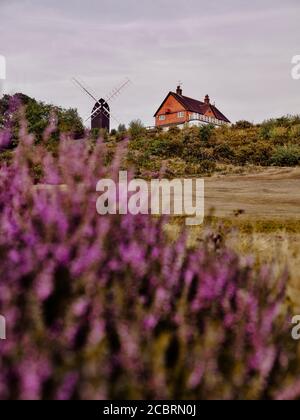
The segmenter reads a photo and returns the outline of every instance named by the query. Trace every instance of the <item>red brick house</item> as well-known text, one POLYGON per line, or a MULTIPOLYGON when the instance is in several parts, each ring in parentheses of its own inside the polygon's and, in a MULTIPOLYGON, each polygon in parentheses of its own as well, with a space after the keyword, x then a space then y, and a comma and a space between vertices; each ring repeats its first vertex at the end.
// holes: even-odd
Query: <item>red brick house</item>
POLYGON ((178 85, 176 92, 169 92, 167 96, 155 114, 155 126, 165 129, 174 126, 183 127, 184 125, 197 126, 211 124, 217 127, 226 124, 230 124, 230 121, 211 103, 208 95, 205 95, 204 102, 184 96, 183 96, 181 87, 178 85))

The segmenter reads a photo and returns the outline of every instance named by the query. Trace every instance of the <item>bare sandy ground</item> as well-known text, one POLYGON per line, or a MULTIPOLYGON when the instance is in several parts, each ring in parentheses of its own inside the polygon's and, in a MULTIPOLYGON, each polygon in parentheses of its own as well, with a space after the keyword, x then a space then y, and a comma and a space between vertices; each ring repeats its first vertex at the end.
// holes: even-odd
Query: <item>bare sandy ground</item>
POLYGON ((231 217, 236 210, 242 210, 246 213, 241 217, 260 219, 300 219, 300 168, 269 168, 262 172, 246 175, 220 176, 216 176, 209 178, 205 178, 205 213, 208 214, 210 209, 214 207, 214 215, 220 217, 231 217))
MULTIPOLYGON (((300 168, 270 168, 256 173, 233 175, 216 175, 205 178, 205 215, 210 214, 211 210, 214 210, 213 215, 219 217, 232 217, 236 211, 243 210, 243 214, 240 217, 259 220, 270 219, 286 220, 291 219, 300 219, 300 168)), ((52 189, 54 186, 38 185, 34 189, 52 189)), ((176 196, 172 198, 178 200, 182 200, 182 196, 176 196)), ((68 186, 61 185, 58 187, 64 189, 68 186)))

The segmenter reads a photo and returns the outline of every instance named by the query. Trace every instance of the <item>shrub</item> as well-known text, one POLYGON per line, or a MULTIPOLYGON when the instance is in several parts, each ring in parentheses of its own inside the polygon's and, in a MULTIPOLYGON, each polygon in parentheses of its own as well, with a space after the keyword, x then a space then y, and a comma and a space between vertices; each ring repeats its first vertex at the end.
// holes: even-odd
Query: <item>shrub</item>
POLYGON ((204 147, 199 144, 199 142, 190 142, 189 144, 185 144, 184 147, 182 157, 189 163, 200 163, 200 161, 205 160, 214 160, 215 158, 214 150, 209 148, 204 147))
POLYGON ((252 145, 247 145, 239 147, 236 151, 235 149, 234 162, 234 163, 238 165, 242 165, 242 166, 249 162, 249 161, 253 155, 254 152, 253 147, 252 145))
POLYGON ((270 134, 270 139, 275 143, 280 144, 284 144, 285 141, 288 140, 288 129, 284 127, 275 127, 271 129, 270 134))
POLYGON ((297 399, 297 379, 299 375, 299 365, 296 358, 297 344, 290 339, 290 315, 285 304, 285 274, 277 280, 269 268, 256 266, 250 259, 242 260, 225 245, 223 232, 208 233, 197 247, 191 249, 187 246, 185 232, 171 243, 165 235, 165 219, 146 216, 98 216, 95 210, 95 185, 100 177, 117 177, 121 155, 118 151, 110 168, 101 164, 107 147, 99 142, 92 149, 85 142, 60 141, 57 159, 41 147, 33 150, 31 137, 23 136, 10 166, 2 165, 0 171, 0 307, 7 320, 9 339, 0 345, 0 399, 252 399, 268 399, 288 394, 297 399), (35 187, 30 168, 32 162, 42 165, 44 186, 35 187))
POLYGON ((265 125, 264 125, 260 127, 259 131, 259 135, 261 138, 261 139, 265 140, 269 140, 270 138, 270 127, 265 125))
POLYGON ((300 124, 295 124, 297 125, 294 125, 291 129, 289 134, 291 139, 291 140, 295 140, 296 142, 300 140, 300 124))
POLYGON ((143 142, 141 146, 144 150, 148 152, 152 155, 159 156, 165 158, 170 158, 174 157, 181 156, 183 149, 183 145, 180 138, 176 137, 162 136, 156 136, 158 137, 150 138, 147 142, 143 142))
POLYGON ((244 120, 239 120, 241 121, 237 121, 233 126, 233 128, 238 129, 248 129, 254 126, 253 125, 251 122, 244 120))
POLYGON ((180 132, 181 131, 179 127, 175 126, 171 127, 170 127, 168 131, 168 134, 172 136, 177 136, 180 132))
POLYGON ((214 130, 214 126, 210 125, 204 125, 199 128, 199 137, 202 143, 207 143, 211 140, 214 130))
POLYGON ((165 162, 164 161, 165 167, 165 174, 166 176, 175 177, 181 177, 185 175, 187 171, 187 165, 185 161, 179 158, 172 158, 174 159, 170 159, 165 162))
POLYGON ((219 159, 229 159, 233 158, 234 154, 234 152, 231 147, 227 144, 225 143, 221 143, 216 146, 214 150, 216 158, 219 159))
POLYGON ((216 169, 216 163, 213 161, 209 160, 205 159, 207 160, 202 160, 199 164, 199 172, 205 174, 209 174, 215 171, 216 169))
POLYGON ((300 164, 300 147, 298 146, 288 145, 290 146, 279 146, 277 147, 272 155, 271 159, 271 163, 276 166, 295 166, 300 164))
POLYGON ((133 120, 129 125, 129 132, 132 139, 135 139, 141 137, 146 134, 146 130, 141 120, 137 119, 138 120, 133 120))

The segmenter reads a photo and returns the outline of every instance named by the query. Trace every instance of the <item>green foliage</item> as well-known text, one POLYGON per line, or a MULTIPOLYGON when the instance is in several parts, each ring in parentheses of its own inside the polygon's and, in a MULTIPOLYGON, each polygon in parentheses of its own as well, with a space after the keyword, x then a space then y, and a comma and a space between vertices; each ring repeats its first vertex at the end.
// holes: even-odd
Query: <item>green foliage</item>
POLYGON ((270 137, 270 140, 275 144, 283 144, 285 143, 287 138, 288 138, 288 132, 289 132, 288 128, 281 126, 279 127, 275 127, 271 129, 269 133, 270 137))
POLYGON ((72 136, 75 140, 83 137, 85 132, 82 120, 81 120, 76 109, 65 109, 41 102, 22 94, 17 94, 13 96, 5 95, 0 101, 0 128, 9 123, 12 124, 13 135, 12 146, 16 146, 17 144, 19 125, 19 113, 11 110, 11 101, 18 101, 19 104, 23 105, 28 126, 29 133, 34 135, 37 143, 41 142, 46 128, 48 127, 51 120, 55 120, 55 129, 51 134, 50 140, 59 140, 61 133, 68 136, 72 136))
POLYGON ((233 158, 234 156, 234 152, 230 146, 226 143, 220 143, 222 144, 218 144, 215 148, 215 154, 216 158, 220 160, 227 159, 229 160, 233 158))
POLYGON ((199 173, 204 174, 209 174, 215 171, 216 169, 216 163, 213 161, 206 159, 204 160, 202 160, 199 165, 199 173))
POLYGON ((271 160, 272 164, 276 166, 295 166, 300 164, 300 147, 298 146, 290 145, 288 146, 279 146, 277 147, 272 155, 271 160))
MULTIPOLYGON (((96 142, 100 137, 114 147, 115 143, 130 138, 126 160, 127 165, 135 166, 137 173, 141 176, 160 172, 162 168, 166 168, 166 174, 170 176, 192 176, 200 174, 210 174, 218 169, 218 164, 245 166, 249 165, 266 166, 270 165, 287 166, 299 165, 300 131, 300 116, 287 116, 281 118, 268 120, 259 125, 255 125, 246 120, 238 121, 234 126, 223 126, 217 129, 210 125, 198 127, 185 127, 181 129, 175 126, 166 131, 159 129, 147 131, 141 121, 137 119, 130 123, 128 130, 124 124, 120 124, 117 130, 112 130, 110 134, 102 130, 92 130, 89 138, 96 142)), ((56 155, 61 131, 80 139, 85 130, 76 110, 66 110, 38 102, 20 93, 18 97, 25 106, 29 132, 35 135, 36 143, 40 143, 42 139, 50 118, 56 117, 57 127, 50 137, 46 146, 49 151, 56 155)), ((7 94, 0 102, 0 128, 6 123, 7 118, 11 118, 12 124, 13 138, 12 147, 16 146, 18 137, 19 125, 16 116, 7 115, 11 98, 7 94)), ((1 153, 0 162, 10 162, 10 153, 1 153)))
POLYGON ((10 164, 13 158, 13 151, 11 150, 3 150, 0 154, 0 167, 3 164, 10 164))
POLYGON ((166 167, 166 171, 165 169, 166 176, 175 177, 179 176, 183 176, 186 174, 187 170, 187 164, 183 159, 177 158, 173 158, 166 162, 165 161, 166 167))
POLYGON ((180 130, 176 127, 172 127, 169 131, 165 132, 158 131, 141 133, 129 143, 129 161, 137 167, 140 174, 147 170, 157 168, 159 161, 162 168, 165 164, 167 168, 167 175, 174 176, 182 176, 184 169, 186 175, 191 176, 202 174, 209 174, 215 171, 218 163, 242 166, 249 165, 266 166, 275 165, 286 166, 299 165, 300 129, 300 117, 295 117, 284 117, 280 119, 266 121, 259 125, 254 125, 243 121, 230 128, 226 126, 216 129, 206 126, 200 128, 192 127, 180 130))
POLYGON ((100 136, 100 129, 98 128, 93 128, 91 131, 91 136, 92 140, 97 140, 100 136))
POLYGON ((126 133, 127 129, 126 131, 126 127, 125 124, 119 124, 118 129, 117 128, 118 133, 126 133))
POLYGON ((244 120, 239 120, 241 121, 237 121, 233 126, 233 128, 240 129, 248 129, 254 126, 253 125, 251 122, 244 120))
POLYGON ((210 125, 204 125, 199 128, 199 136, 200 140, 204 143, 208 143, 211 139, 213 134, 214 128, 214 126, 210 125))
POLYGON ((289 135, 290 133, 290 137, 292 141, 293 140, 297 142, 299 142, 300 140, 300 124, 298 124, 294 125, 291 129, 289 135))
POLYGON ((129 125, 129 132, 132 139, 135 139, 142 136, 146 134, 146 130, 143 124, 140 119, 138 119, 131 121, 131 123, 129 125))

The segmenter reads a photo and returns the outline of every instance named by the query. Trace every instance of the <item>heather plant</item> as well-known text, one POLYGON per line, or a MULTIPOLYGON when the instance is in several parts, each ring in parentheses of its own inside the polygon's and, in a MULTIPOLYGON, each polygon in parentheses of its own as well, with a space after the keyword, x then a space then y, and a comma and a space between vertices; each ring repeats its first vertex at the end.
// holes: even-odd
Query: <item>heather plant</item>
MULTIPOLYGON (((257 266, 254 260, 241 258, 226 246, 226 232, 221 229, 204 233, 200 242, 191 248, 187 244, 188 231, 182 231, 172 242, 166 233, 167 219, 142 215, 99 216, 96 211, 96 182, 105 176, 116 179, 126 144, 122 142, 114 156, 107 159, 108 144, 99 141, 92 145, 88 140, 77 142, 62 136, 55 156, 43 145, 33 146, 34 138, 28 134, 23 122, 19 143, 10 164, 2 163, 0 170, 0 313, 5 315, 7 323, 7 341, 0 341, 0 399, 141 399, 193 399, 263 399, 299 397, 297 345, 290 337, 290 317, 285 294, 286 274, 275 275, 270 268, 257 266), (32 167, 41 167, 40 181, 37 186, 32 167)), ((43 136, 45 144, 54 128, 50 128, 43 136)))

